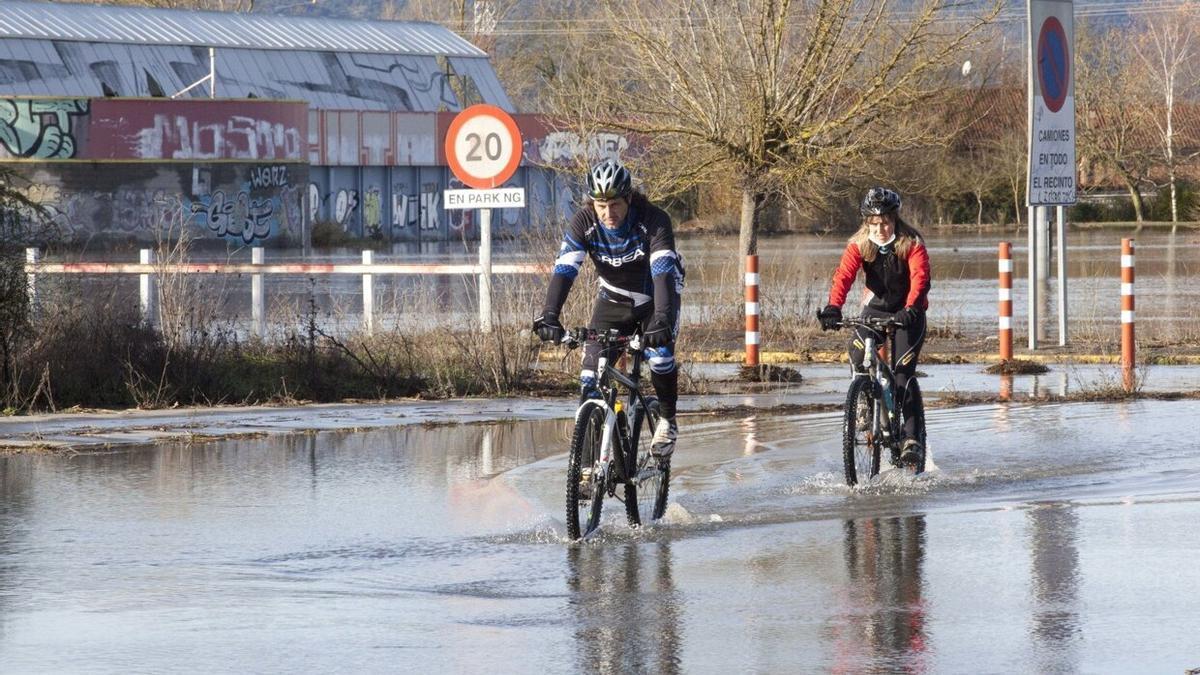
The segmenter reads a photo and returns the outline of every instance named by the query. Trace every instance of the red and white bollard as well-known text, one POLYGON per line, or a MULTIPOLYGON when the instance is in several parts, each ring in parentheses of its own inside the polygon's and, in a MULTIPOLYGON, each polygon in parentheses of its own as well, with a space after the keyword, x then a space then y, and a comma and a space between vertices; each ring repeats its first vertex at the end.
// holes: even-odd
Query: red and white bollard
POLYGON ((1123 371, 1124 388, 1128 391, 1132 391, 1134 384, 1135 350, 1135 314, 1134 281, 1135 277, 1134 264, 1134 239, 1125 237, 1122 241, 1121 268, 1121 363, 1123 371))
POLYGON ((759 366, 759 345, 760 341, 758 287, 759 283, 758 264, 758 255, 751 254, 746 256, 745 289, 745 366, 759 366))
POLYGON ((1012 298, 1013 266, 1010 242, 1000 242, 998 267, 999 271, 999 289, 998 293, 999 303, 999 355, 1002 362, 1013 359, 1012 338, 1012 317, 1013 309, 1012 298))

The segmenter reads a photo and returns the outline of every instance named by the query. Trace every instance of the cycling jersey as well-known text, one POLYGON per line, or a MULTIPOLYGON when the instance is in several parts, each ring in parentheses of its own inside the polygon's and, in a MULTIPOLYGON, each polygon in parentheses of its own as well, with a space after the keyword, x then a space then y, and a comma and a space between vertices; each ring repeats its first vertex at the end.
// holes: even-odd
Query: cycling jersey
POLYGON ((915 239, 905 260, 895 253, 895 243, 880 248, 872 262, 864 262, 858 243, 850 242, 843 253, 840 264, 834 274, 828 304, 839 307, 844 304, 860 268, 864 271, 866 288, 872 296, 864 304, 873 309, 888 312, 896 312, 908 306, 923 310, 929 308, 927 296, 930 288, 930 272, 928 252, 921 240, 915 239))
POLYGON ((682 289, 683 271, 680 257, 676 251, 670 217, 639 194, 631 199, 628 215, 619 228, 610 230, 599 222, 591 205, 586 205, 575 213, 566 229, 554 267, 546 302, 546 309, 556 313, 560 310, 585 258, 591 258, 597 270, 602 291, 612 299, 627 302, 637 307, 653 302, 656 313, 672 311, 672 289, 676 297, 682 289))
MULTIPOLYGON (((598 273, 599 287, 590 328, 616 328, 627 334, 647 326, 655 314, 666 314, 675 334, 678 329, 679 295, 683 288, 684 271, 680 257, 676 250, 669 216, 636 192, 631 198, 626 218, 620 227, 608 230, 598 219, 590 202, 576 212, 566 228, 547 291, 545 312, 558 315, 585 259, 590 256, 598 273)), ((646 350, 652 383, 665 418, 673 420, 676 410, 678 377, 673 340, 670 344, 646 350)), ((599 349, 595 342, 589 342, 585 347, 580 377, 583 390, 588 391, 595 385, 599 349)))

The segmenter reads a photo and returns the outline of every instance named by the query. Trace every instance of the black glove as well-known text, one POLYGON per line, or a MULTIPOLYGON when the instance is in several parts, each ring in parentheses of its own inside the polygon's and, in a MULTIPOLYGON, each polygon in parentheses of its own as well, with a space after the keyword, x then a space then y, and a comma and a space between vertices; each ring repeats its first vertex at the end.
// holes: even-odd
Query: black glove
POLYGON ((557 312, 545 311, 534 319, 532 329, 542 341, 549 342, 558 342, 562 340, 566 332, 559 320, 557 312))
POLYGON ((895 313, 892 318, 897 324, 906 329, 915 326, 923 312, 915 307, 909 306, 895 313))
POLYGON ((820 322, 822 330, 827 331, 836 329, 843 318, 841 308, 833 305, 828 305, 817 313, 817 317, 820 322))
POLYGON ((669 345, 674 340, 673 327, 671 323, 669 314, 661 312, 654 314, 643 335, 642 343, 644 347, 651 348, 663 347, 669 345))

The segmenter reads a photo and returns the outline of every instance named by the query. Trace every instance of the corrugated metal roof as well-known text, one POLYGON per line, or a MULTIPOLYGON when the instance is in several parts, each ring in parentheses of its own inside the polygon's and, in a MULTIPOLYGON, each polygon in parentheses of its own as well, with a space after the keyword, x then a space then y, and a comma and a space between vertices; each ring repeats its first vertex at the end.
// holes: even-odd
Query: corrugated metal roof
POLYGON ((22 38, 147 45, 176 45, 265 49, 486 57, 486 53, 450 30, 433 23, 385 21, 372 22, 336 19, 109 6, 0 0, 0 38, 22 38))

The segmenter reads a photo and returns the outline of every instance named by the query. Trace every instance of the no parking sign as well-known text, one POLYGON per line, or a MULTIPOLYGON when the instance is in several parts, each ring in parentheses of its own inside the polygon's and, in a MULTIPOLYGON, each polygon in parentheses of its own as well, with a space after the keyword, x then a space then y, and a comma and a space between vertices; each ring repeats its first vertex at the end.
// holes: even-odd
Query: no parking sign
POLYGON ((1029 139, 1027 201, 1030 206, 1075 204, 1076 199, 1075 109, 1074 102, 1073 43, 1073 0, 1030 0, 1028 30, 1030 50, 1028 84, 1029 139))

